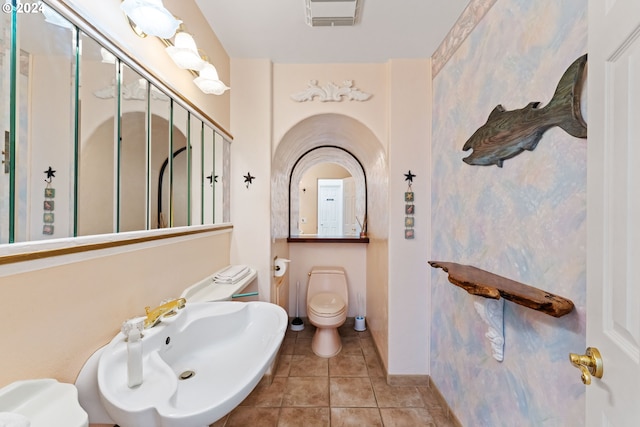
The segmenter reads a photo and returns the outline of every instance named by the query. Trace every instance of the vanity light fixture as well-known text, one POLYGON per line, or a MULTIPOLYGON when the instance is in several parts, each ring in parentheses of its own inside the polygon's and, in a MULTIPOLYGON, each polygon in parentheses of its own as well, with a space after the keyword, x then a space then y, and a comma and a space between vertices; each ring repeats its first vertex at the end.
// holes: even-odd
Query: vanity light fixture
POLYGON ((195 70, 202 70, 206 64, 206 61, 201 58, 195 41, 191 35, 184 30, 184 26, 181 25, 174 38, 173 44, 166 47, 165 50, 177 66, 182 69, 195 70))
POLYGON ((154 36, 165 39, 173 37, 181 22, 174 17, 164 6, 161 0, 124 0, 121 4, 121 8, 129 19, 145 34, 154 36))
POLYGON ((128 19, 134 32, 142 37, 149 35, 157 37, 165 44, 167 53, 178 67, 187 70, 195 76, 194 82, 203 93, 208 94, 221 95, 230 88, 223 83, 219 78, 216 68, 206 60, 206 56, 201 56, 200 52, 192 35, 186 31, 182 21, 175 18, 163 5, 162 0, 122 0, 121 7, 128 19))
POLYGON ((229 89, 219 78, 216 68, 212 64, 207 62, 199 72, 199 76, 194 79, 194 83, 200 88, 200 90, 206 94, 222 95, 225 91, 229 89))

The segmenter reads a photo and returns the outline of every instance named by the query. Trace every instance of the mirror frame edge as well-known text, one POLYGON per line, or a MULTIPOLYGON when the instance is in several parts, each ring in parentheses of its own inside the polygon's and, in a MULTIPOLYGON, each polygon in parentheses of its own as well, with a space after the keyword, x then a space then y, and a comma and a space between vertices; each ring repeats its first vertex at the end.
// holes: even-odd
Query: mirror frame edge
POLYGON ((221 232, 233 229, 233 224, 229 223, 220 224, 209 224, 197 226, 189 226, 117 233, 102 235, 97 235, 77 237, 72 237, 61 239, 57 243, 75 243, 70 246, 63 246, 38 250, 32 250, 34 246, 50 246, 52 241, 43 240, 27 242, 23 245, 17 244, 6 245, 16 252, 0 256, 0 266, 16 263, 91 251, 119 247, 160 240, 195 235, 210 232, 221 232), (81 243, 77 244, 78 240, 95 240, 102 239, 104 241, 81 243), (135 236, 143 233, 148 235, 135 236))

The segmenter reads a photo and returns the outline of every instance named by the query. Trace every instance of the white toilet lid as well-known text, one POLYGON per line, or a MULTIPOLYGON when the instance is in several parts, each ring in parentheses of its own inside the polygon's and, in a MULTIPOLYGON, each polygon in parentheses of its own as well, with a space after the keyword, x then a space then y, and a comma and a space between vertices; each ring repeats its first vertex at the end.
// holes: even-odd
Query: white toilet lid
POLYGON ((334 315, 339 313, 345 309, 345 303, 343 299, 340 295, 333 293, 319 293, 313 296, 309 304, 310 310, 320 315, 334 315))

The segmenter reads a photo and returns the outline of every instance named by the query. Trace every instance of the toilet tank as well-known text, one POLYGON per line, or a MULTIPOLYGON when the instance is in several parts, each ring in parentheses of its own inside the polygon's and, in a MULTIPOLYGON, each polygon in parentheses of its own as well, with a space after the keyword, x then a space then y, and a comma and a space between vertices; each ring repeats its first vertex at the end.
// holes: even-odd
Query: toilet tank
POLYGON ((342 296, 346 305, 348 305, 348 291, 345 270, 341 267, 313 267, 309 275, 309 281, 307 293, 307 302, 316 294, 322 292, 327 292, 336 293, 342 296))

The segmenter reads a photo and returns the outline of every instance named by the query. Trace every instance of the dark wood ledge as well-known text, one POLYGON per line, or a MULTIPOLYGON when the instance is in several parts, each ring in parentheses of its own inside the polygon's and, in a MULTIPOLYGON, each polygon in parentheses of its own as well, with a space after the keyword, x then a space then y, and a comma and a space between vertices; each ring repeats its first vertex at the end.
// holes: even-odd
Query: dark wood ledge
POLYGON ((575 307, 571 300, 555 295, 545 291, 486 271, 475 267, 451 262, 428 261, 433 268, 440 268, 449 274, 448 279, 451 283, 464 289, 471 294, 494 299, 502 298, 535 310, 545 313, 554 317, 560 317, 571 312, 575 307))
POLYGON ((287 238, 287 242, 294 243, 369 243, 369 237, 335 237, 326 236, 328 237, 318 236, 292 236, 287 238))

